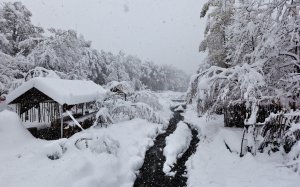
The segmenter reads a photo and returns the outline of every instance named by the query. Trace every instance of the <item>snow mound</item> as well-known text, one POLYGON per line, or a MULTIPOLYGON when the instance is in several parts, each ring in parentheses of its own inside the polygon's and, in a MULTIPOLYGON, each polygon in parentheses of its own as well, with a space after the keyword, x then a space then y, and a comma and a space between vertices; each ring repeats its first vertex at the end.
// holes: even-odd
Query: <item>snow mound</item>
POLYGON ((2 149, 4 146, 8 148, 10 147, 12 148, 25 142, 33 138, 31 134, 25 128, 22 124, 19 117, 16 113, 7 110, 3 110, 5 111, 0 112, 0 144, 2 149))
POLYGON ((178 158, 180 158, 182 155, 188 148, 192 139, 192 135, 191 131, 187 125, 181 121, 177 124, 177 127, 173 134, 169 135, 166 139, 166 146, 163 153, 166 158, 166 162, 164 163, 163 170, 167 175, 174 175, 174 173, 170 172, 171 168, 178 158))
POLYGON ((184 107, 183 109, 182 105, 179 106, 174 110, 178 112, 183 112, 184 111, 184 107))

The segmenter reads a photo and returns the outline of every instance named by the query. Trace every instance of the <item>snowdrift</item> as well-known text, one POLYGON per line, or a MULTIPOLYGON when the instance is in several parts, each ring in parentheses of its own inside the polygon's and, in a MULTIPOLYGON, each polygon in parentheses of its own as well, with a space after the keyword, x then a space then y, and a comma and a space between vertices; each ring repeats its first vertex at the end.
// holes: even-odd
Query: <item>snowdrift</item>
POLYGON ((0 142, 1 148, 7 148, 11 147, 12 148, 30 140, 33 140, 34 138, 29 132, 22 124, 20 120, 18 115, 15 113, 7 110, 3 110, 5 111, 0 112, 0 142))
POLYGON ((177 127, 173 134, 169 135, 166 139, 166 146, 163 153, 166 158, 166 162, 164 164, 163 171, 168 175, 174 175, 174 173, 170 172, 172 167, 178 158, 180 158, 182 155, 188 148, 192 139, 192 136, 191 131, 187 125, 181 121, 177 124, 177 127))

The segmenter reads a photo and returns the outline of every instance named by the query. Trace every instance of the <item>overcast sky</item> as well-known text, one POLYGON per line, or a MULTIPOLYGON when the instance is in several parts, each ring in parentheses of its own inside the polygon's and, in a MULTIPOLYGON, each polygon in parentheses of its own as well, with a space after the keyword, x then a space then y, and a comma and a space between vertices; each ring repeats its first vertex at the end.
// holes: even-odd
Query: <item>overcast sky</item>
POLYGON ((200 20, 200 11, 205 0, 21 0, 33 14, 32 20, 34 24, 47 28, 52 27, 64 29, 73 29, 84 35, 85 38, 92 41, 92 46, 97 49, 118 53, 121 49, 124 53, 135 55, 144 60, 151 60, 158 64, 171 64, 189 73, 195 72, 203 57, 198 51, 199 44, 203 36, 203 32, 206 20, 200 20))

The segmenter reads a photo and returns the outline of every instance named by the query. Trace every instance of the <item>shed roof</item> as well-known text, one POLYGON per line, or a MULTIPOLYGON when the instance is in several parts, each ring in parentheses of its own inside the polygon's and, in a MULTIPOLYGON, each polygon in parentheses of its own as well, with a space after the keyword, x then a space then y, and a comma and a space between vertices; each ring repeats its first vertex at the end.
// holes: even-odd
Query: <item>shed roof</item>
POLYGON ((54 100, 60 104, 65 104, 70 105, 89 102, 97 100, 102 94, 105 94, 105 90, 99 85, 91 81, 75 80, 69 80, 50 78, 46 78, 39 77, 30 79, 28 82, 25 82, 20 86, 8 94, 6 100, 8 104, 9 104, 32 88, 36 88, 37 89, 54 100))

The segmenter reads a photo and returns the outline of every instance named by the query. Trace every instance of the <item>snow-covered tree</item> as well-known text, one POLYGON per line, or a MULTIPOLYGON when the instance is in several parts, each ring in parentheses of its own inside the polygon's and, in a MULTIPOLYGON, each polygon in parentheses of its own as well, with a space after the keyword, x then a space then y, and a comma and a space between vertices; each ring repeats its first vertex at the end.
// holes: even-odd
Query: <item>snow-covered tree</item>
POLYGON ((26 56, 30 53, 30 51, 44 38, 40 35, 43 33, 43 28, 35 26, 31 23, 31 19, 32 13, 20 2, 7 2, 2 4, 4 5, 0 8, 0 45, 1 49, 4 53, 9 54, 14 56, 20 53, 26 56))
POLYGON ((127 72, 129 77, 131 81, 134 85, 135 89, 138 90, 142 89, 143 85, 143 84, 140 79, 142 73, 141 70, 142 61, 138 58, 134 56, 130 55, 127 55, 124 64, 126 72, 127 72))
POLYGON ((107 81, 119 81, 117 82, 125 81, 129 81, 130 79, 128 73, 126 72, 125 65, 125 54, 123 52, 119 52, 119 53, 109 65, 108 67, 109 73, 108 78, 107 76, 107 81))
POLYGON ((0 51, 0 95, 5 94, 7 94, 10 90, 15 88, 17 86, 23 81, 27 71, 32 68, 31 63, 26 60, 23 56, 13 57, 9 55, 5 54, 0 51))
POLYGON ((55 78, 60 79, 60 76, 57 74, 61 74, 61 73, 53 71, 54 70, 50 70, 40 67, 35 67, 35 68, 31 70, 26 74, 24 79, 26 79, 23 81, 27 81, 35 77, 42 77, 55 78))
POLYGON ((234 2, 231 0, 208 0, 208 2, 204 5, 201 13, 201 17, 207 16, 207 23, 205 31, 205 39, 201 43, 199 47, 199 52, 208 51, 208 57, 206 63, 217 66, 223 67, 227 67, 225 59, 226 59, 226 51, 225 44, 227 40, 225 32, 225 28, 229 25, 231 20, 233 8, 232 6, 234 2), (212 9, 210 12, 207 10, 212 9))
POLYGON ((213 111, 217 108, 222 107, 228 102, 241 99, 245 101, 249 101, 253 98, 258 100, 266 97, 277 98, 287 97, 291 97, 299 94, 299 54, 298 50, 299 26, 299 5, 294 1, 267 1, 249 0, 229 1, 215 1, 211 0, 204 7, 202 15, 208 15, 208 27, 206 36, 200 47, 202 50, 208 50, 207 66, 198 71, 197 75, 193 76, 187 96, 189 101, 198 103, 198 110, 204 112, 208 110, 213 111), (210 7, 215 7, 210 13, 207 13, 210 7), (222 45, 219 38, 224 38, 222 45), (214 42, 210 42, 211 38, 214 42))
POLYGON ((39 43, 36 47, 27 57, 33 62, 35 66, 40 66, 49 69, 63 72, 67 74, 70 79, 86 79, 90 76, 91 72, 90 67, 95 65, 98 59, 97 57, 98 53, 90 48, 91 44, 90 42, 84 40, 83 36, 78 36, 76 32, 71 30, 66 31, 62 30, 50 29, 49 31, 53 34, 43 41, 39 43))

